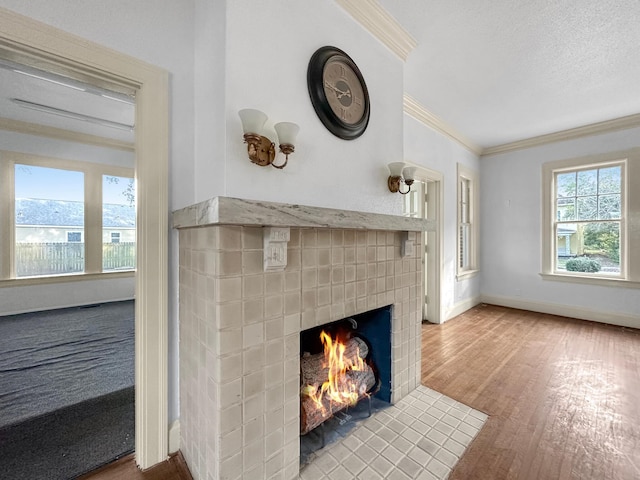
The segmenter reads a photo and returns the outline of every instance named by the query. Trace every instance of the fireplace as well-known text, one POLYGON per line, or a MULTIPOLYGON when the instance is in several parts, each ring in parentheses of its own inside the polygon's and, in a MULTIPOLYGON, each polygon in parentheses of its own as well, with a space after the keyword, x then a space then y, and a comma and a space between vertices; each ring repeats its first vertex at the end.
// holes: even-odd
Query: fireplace
POLYGON ((367 314, 386 315, 385 333, 363 332, 363 336, 374 343, 377 337, 386 337, 386 346, 373 346, 372 351, 386 359, 374 359, 381 385, 375 400, 397 403, 420 385, 420 334, 422 293, 421 231, 429 227, 425 220, 222 198, 218 198, 174 213, 174 227, 179 228, 180 274, 180 404, 181 448, 194 479, 225 478, 298 478, 300 463, 300 370, 301 332, 351 317, 365 329, 367 314), (271 256, 266 226, 287 227, 287 235, 276 235, 278 240, 289 238, 284 247, 286 263, 282 270, 269 271, 270 260, 281 260, 282 252, 271 256))

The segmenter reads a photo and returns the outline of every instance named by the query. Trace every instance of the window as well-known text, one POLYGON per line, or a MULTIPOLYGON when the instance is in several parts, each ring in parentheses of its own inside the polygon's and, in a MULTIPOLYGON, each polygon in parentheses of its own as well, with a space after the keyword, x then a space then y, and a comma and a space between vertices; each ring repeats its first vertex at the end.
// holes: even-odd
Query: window
POLYGON ((111 271, 130 270, 135 268, 136 241, 135 194, 135 186, 134 179, 130 177, 107 175, 102 175, 102 225, 103 231, 102 270, 106 272, 111 271))
POLYGON ((85 267, 84 261, 85 257, 84 246, 81 242, 84 229, 84 173, 78 171, 38 166, 30 164, 14 163, 14 171, 15 213, 14 218, 15 246, 14 257, 16 277, 69 274, 83 272, 85 267))
POLYGON ((457 277, 460 278, 477 272, 477 249, 478 245, 477 234, 477 183, 475 173, 459 163, 458 166, 457 205, 458 208, 457 217, 457 277))
POLYGON ((543 244, 542 275, 552 279, 610 284, 622 281, 638 281, 640 277, 640 258, 636 252, 639 239, 638 227, 628 223, 638 216, 640 196, 626 186, 637 183, 640 178, 640 149, 627 152, 552 162, 543 165, 543 244))
POLYGON ((569 271, 592 274, 604 274, 617 276, 621 275, 620 262, 621 222, 623 210, 622 188, 624 173, 624 163, 617 163, 566 171, 562 170, 554 171, 555 201, 556 220, 555 225, 555 271, 565 273, 569 271))
POLYGON ((125 167, 44 157, 22 153, 2 151, 0 155, 0 270, 0 282, 19 280, 28 283, 35 277, 58 277, 62 275, 95 274, 116 271, 132 271, 135 267, 136 240, 135 197, 133 170, 125 167))

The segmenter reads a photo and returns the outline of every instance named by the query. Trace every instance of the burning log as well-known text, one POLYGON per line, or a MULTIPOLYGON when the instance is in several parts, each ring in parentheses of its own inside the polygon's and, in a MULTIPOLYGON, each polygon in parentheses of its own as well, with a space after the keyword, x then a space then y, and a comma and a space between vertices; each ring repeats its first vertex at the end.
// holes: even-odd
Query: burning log
POLYGON ((358 394, 357 400, 354 402, 340 403, 334 402, 330 396, 324 394, 320 398, 320 405, 314 397, 307 395, 304 391, 301 395, 301 410, 300 415, 301 435, 306 434, 343 409, 353 405, 363 398, 367 397, 367 392, 373 388, 376 382, 374 371, 368 366, 364 371, 351 371, 346 374, 353 383, 358 394))
MULTIPOLYGON (((314 385, 319 386, 329 379, 329 366, 324 353, 320 353, 312 355, 306 354, 300 359, 301 379, 301 386, 314 385)), ((346 341, 344 355, 345 358, 356 358, 356 356, 364 360, 368 356, 369 350, 365 341, 358 337, 353 337, 346 341)))
POLYGON ((305 434, 320 425, 334 414, 343 409, 354 405, 368 393, 374 386, 376 382, 374 370, 364 360, 368 354, 368 347, 362 339, 356 337, 348 339, 345 344, 333 339, 323 331, 321 335, 324 346, 324 354, 306 355, 301 358, 301 434, 305 434))

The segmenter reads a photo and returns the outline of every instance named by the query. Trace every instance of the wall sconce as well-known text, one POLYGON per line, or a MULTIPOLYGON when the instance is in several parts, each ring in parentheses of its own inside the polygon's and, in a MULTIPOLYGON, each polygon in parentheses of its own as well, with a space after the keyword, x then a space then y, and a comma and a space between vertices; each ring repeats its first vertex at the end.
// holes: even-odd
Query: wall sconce
POLYGON ((414 182, 414 176, 417 168, 408 166, 403 162, 395 162, 388 164, 390 175, 388 178, 388 187, 390 191, 394 193, 398 192, 404 195, 410 192, 411 186, 414 182), (401 191, 401 186, 402 182, 408 186, 406 191, 401 191))
POLYGON ((275 123, 274 128, 279 140, 279 149, 285 156, 285 162, 279 166, 273 163, 276 155, 275 144, 269 139, 262 135, 263 127, 267 119, 267 115, 258 110, 250 109, 243 109, 238 112, 241 119, 244 133, 244 140, 247 146, 249 158, 252 162, 261 166, 265 166, 270 165, 276 168, 281 169, 287 165, 289 154, 293 153, 295 149, 294 145, 299 126, 294 123, 288 122, 275 123))

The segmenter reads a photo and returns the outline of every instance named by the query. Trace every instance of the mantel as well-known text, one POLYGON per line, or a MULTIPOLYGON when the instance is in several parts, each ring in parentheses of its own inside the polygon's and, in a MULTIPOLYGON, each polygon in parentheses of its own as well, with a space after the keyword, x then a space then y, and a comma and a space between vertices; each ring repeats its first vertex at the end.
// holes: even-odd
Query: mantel
POLYGON ((218 225, 263 226, 316 228, 333 228, 402 231, 435 231, 435 222, 430 220, 391 215, 344 210, 289 204, 248 200, 226 197, 216 197, 173 212, 172 217, 173 227, 177 229, 218 225))

